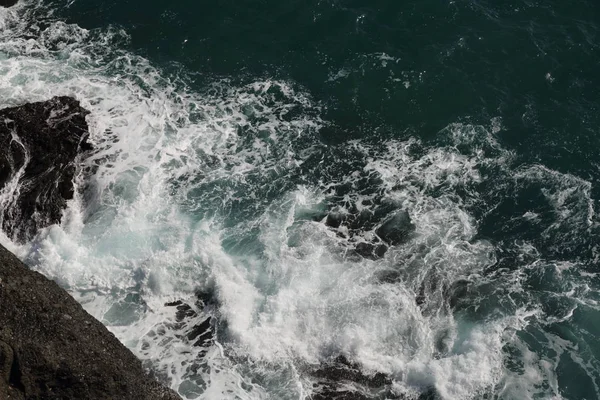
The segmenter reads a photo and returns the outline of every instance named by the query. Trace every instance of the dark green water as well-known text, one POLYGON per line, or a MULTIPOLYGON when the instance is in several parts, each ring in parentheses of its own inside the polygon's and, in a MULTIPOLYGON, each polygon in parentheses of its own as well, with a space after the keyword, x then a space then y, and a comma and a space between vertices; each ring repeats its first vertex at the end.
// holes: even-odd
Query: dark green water
MULTIPOLYGON (((600 3, 592 1, 333 1, 203 1, 76 0, 30 4, 19 11, 28 25, 7 33, 0 61, 1 94, 26 99, 65 88, 99 114, 97 131, 144 141, 137 160, 118 158, 132 149, 103 147, 117 168, 102 161, 98 178, 99 203, 72 207, 86 215, 81 232, 64 222, 65 235, 94 253, 94 284, 73 283, 69 277, 90 259, 73 257, 62 240, 43 235, 34 247, 58 248, 60 263, 46 253, 37 259, 30 247, 22 251, 49 275, 64 280, 74 293, 97 285, 120 301, 130 292, 147 296, 144 306, 206 286, 216 290, 219 340, 226 353, 215 369, 232 371, 232 390, 217 390, 222 381, 188 369, 171 369, 180 360, 178 350, 162 342, 151 356, 143 350, 143 328, 157 323, 145 308, 125 323, 118 318, 128 310, 100 308, 95 314, 188 398, 301 399, 309 397, 315 374, 306 372, 343 354, 368 374, 383 373, 390 378, 386 389, 360 389, 352 398, 599 399, 600 393, 600 300, 598 203, 600 192, 600 3), (408 240, 392 246, 381 260, 352 254, 357 242, 372 240, 389 207, 407 211, 416 227, 408 240), (153 270, 158 251, 168 252, 156 263, 175 284, 155 294, 152 282, 138 282, 126 270, 153 270), (326 216, 338 212, 347 215, 341 231, 326 226, 326 216), (77 27, 73 33, 45 34, 59 21, 77 27), (166 188, 155 202, 144 203, 152 186, 166 188), (183 255, 168 253, 169 247, 185 242, 183 255), (121 276, 137 282, 121 286, 121 276), (123 234, 117 221, 130 223, 123 234), (206 239, 218 229, 219 239, 206 239)), ((323 392, 319 398, 346 398, 323 392)))
POLYGON ((224 77, 243 82, 262 77, 289 80, 307 89, 310 94, 327 106, 326 119, 335 123, 335 129, 323 135, 326 140, 336 141, 349 137, 363 137, 377 130, 396 136, 408 131, 430 137, 450 123, 465 120, 481 122, 497 116, 503 119, 502 143, 530 160, 540 161, 565 172, 580 172, 586 178, 595 172, 592 163, 597 145, 595 130, 598 124, 598 25, 600 10, 593 1, 582 1, 575 5, 561 1, 539 3, 512 1, 415 1, 411 2, 369 1, 324 1, 302 2, 274 1, 204 3, 181 1, 166 5, 160 2, 105 2, 76 1, 59 12, 64 18, 85 28, 102 28, 110 24, 123 28, 131 37, 129 48, 175 74, 183 67, 199 89, 214 79, 224 77))

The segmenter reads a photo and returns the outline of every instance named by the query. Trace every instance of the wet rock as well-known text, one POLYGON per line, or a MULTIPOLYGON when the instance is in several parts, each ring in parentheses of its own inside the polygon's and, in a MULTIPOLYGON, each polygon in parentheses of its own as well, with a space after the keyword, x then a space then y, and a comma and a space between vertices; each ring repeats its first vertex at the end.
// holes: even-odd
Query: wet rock
POLYGON ((367 374, 362 371, 359 365, 352 362, 342 355, 341 355, 310 372, 317 380, 313 385, 314 394, 312 398, 320 400, 355 400, 372 399, 374 394, 379 394, 377 398, 398 399, 400 398, 393 393, 391 389, 392 380, 383 373, 367 374))
POLYGON ((374 216, 377 220, 381 220, 385 218, 385 217, 401 207, 400 203, 390 200, 382 200, 377 206, 374 211, 374 216))
POLYGON ((8 387, 11 380, 11 375, 13 363, 13 350, 7 343, 0 341, 0 395, 4 395, 7 396, 8 387))
POLYGON ((99 322, 92 317, 70 296, 54 282, 29 269, 7 250, 0 245, 0 399, 118 399, 144 400, 151 399, 176 400, 180 397, 151 378, 143 369, 140 361, 99 322))
POLYGON ((428 388, 427 390, 422 393, 421 394, 418 398, 418 400, 440 400, 441 398, 438 394, 436 390, 433 388, 428 388))
POLYGON ((359 211, 354 211, 349 219, 348 227, 353 230, 358 231, 363 231, 372 229, 373 225, 373 213, 367 210, 363 210, 359 211))
POLYGON ((376 230, 376 234, 385 242, 391 245, 395 245, 405 242, 415 228, 407 211, 399 211, 389 218, 376 230))
POLYGON ((214 343, 216 320, 211 316, 203 312, 204 308, 208 305, 212 304, 213 299, 211 294, 207 292, 196 291, 197 300, 194 307, 180 300, 164 304, 167 306, 172 306, 176 307, 175 319, 177 323, 167 326, 167 328, 175 331, 175 337, 181 338, 186 338, 189 342, 193 342, 192 346, 199 347, 209 347, 214 343), (201 322, 195 323, 199 318, 201 322))
POLYGON ((197 299, 196 304, 201 310, 208 306, 215 306, 219 303, 215 293, 214 288, 207 287, 209 288, 199 289, 195 290, 195 295, 197 299))
POLYGON ((391 284, 396 284, 402 280, 402 275, 399 270, 391 269, 385 269, 387 270, 382 270, 377 273, 376 275, 378 282, 382 283, 391 284))
POLYGON ((339 381, 345 380, 355 382, 370 387, 380 387, 387 384, 391 384, 391 380, 384 374, 380 373, 376 373, 372 375, 367 375, 363 372, 361 370, 359 365, 352 362, 342 355, 340 355, 334 359, 331 363, 324 365, 319 371, 320 375, 330 380, 339 381))
POLYGON ((327 215, 326 220, 325 222, 327 226, 334 228, 339 228, 344 221, 345 219, 345 215, 339 212, 333 211, 327 215))
POLYGON ((81 107, 78 101, 69 97, 56 97, 49 100, 0 110, 0 206, 2 210, 0 221, 2 229, 14 240, 23 242, 32 238, 40 228, 60 222, 67 200, 73 199, 74 189, 73 180, 76 170, 76 157, 82 152, 92 149, 87 141, 88 128, 85 118, 89 112, 81 107))
POLYGON ((425 291, 425 286, 423 285, 421 285, 419 289, 419 291, 415 298, 415 300, 416 304, 420 307, 424 305, 427 299, 427 297, 425 291))
POLYGON ((190 305, 184 303, 182 304, 177 305, 176 319, 179 323, 180 322, 187 318, 192 318, 196 316, 197 315, 190 305))
POLYGON ((0 0, 0 6, 2 7, 6 7, 6 8, 10 7, 14 5, 19 1, 17 0, 0 0))
POLYGON ((375 260, 383 257, 389 248, 383 244, 376 244, 364 242, 361 242, 356 245, 355 249, 356 253, 365 258, 375 260))
POLYGON ((192 341, 196 340, 193 346, 202 346, 206 347, 212 343, 213 335, 213 330, 211 322, 213 318, 209 317, 200 323, 194 326, 187 336, 188 340, 192 341))
POLYGON ((372 400, 372 398, 362 393, 348 390, 333 390, 327 388, 315 394, 310 398, 313 400, 372 400))
POLYGON ((452 284, 447 290, 446 297, 451 308, 454 309, 467 300, 466 303, 470 304, 466 298, 469 291, 470 286, 471 282, 467 280, 462 279, 452 283, 452 284))

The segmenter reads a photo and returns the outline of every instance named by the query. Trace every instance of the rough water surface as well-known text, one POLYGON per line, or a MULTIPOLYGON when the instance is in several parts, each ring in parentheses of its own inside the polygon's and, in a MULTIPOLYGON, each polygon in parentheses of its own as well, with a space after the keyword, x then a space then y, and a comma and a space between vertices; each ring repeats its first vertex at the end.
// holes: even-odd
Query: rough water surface
POLYGON ((195 2, 25 1, 10 9, 0 8, 0 106, 6 107, 63 95, 74 96, 87 111, 92 151, 77 164, 76 189, 59 223, 44 229, 24 245, 0 239, 32 267, 61 284, 162 379, 187 399, 600 399, 600 351, 598 251, 599 228, 597 214, 600 138, 598 51, 600 8, 595 2, 465 1, 336 1, 195 2))

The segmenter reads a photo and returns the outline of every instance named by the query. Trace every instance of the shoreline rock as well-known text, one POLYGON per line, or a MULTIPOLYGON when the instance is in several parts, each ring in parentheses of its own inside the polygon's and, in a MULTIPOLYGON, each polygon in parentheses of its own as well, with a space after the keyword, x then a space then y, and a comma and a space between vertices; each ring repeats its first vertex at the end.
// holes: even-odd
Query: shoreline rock
POLYGON ((144 400, 148 399, 181 400, 176 394, 153 379, 143 370, 141 362, 101 323, 88 314, 71 296, 54 282, 31 270, 6 249, 0 245, 0 399, 103 399, 144 400))
POLYGON ((78 101, 69 97, 55 97, 47 101, 32 103, 0 110, 0 206, 3 210, 0 214, 0 226, 13 241, 24 242, 32 238, 40 228, 60 222, 67 201, 73 198, 74 192, 73 180, 76 172, 76 158, 83 152, 91 150, 91 145, 87 142, 88 128, 85 118, 90 113, 79 105, 78 101))
MULTIPOLYGON (((76 300, 54 282, 31 270, 0 244, 0 399, 33 400, 75 399, 138 400, 181 400, 178 395, 152 378, 143 368, 141 362, 101 323, 88 314, 76 300)), ((89 112, 80 106, 78 101, 69 97, 56 97, 49 100, 0 110, 0 227, 14 240, 25 242, 35 236, 39 229, 60 222, 67 201, 73 197, 76 162, 83 152, 91 150, 91 146, 87 143, 88 129, 85 117, 89 112)))

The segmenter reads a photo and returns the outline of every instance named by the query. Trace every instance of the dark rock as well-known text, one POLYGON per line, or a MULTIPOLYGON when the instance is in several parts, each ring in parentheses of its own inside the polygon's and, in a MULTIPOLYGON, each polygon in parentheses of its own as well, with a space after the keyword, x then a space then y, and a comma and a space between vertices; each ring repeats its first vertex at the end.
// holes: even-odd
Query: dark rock
POLYGON ((442 398, 438 395, 438 394, 435 388, 428 388, 428 389, 419 395, 418 400, 438 400, 442 398))
POLYGON ((0 0, 0 6, 5 7, 10 7, 14 5, 19 1, 17 0, 0 0))
POLYGON ((77 100, 67 97, 56 97, 44 102, 32 103, 17 107, 0 110, 0 193, 4 192, 0 205, 3 209, 0 217, 1 227, 11 239, 23 242, 33 237, 39 229, 52 224, 59 223, 67 201, 73 198, 74 190, 73 180, 76 170, 75 160, 80 152, 90 150, 91 146, 87 143, 88 129, 85 118, 89 112, 81 107, 77 100), (8 183, 18 179, 18 185, 6 187, 8 183))
POLYGON ((332 211, 327 215, 326 220, 325 222, 327 226, 334 228, 339 228, 344 221, 346 217, 342 213, 334 211, 332 211))
POLYGON ((399 208, 401 206, 400 205, 393 201, 389 200, 384 200, 386 201, 383 201, 375 208, 374 213, 374 217, 378 220, 380 220, 384 218, 395 210, 399 208))
POLYGON ((177 305, 176 320, 176 321, 180 322, 187 318, 191 317, 195 317, 197 315, 190 305, 183 303, 184 304, 177 305))
POLYGON ((0 382, 4 381, 5 382, 9 382, 13 363, 13 352, 11 347, 7 344, 1 341, 0 342, 0 382))
POLYGON ((331 204, 329 212, 321 221, 334 230, 335 234, 341 239, 349 239, 343 246, 344 256, 356 261, 360 259, 360 257, 375 260, 383 257, 390 247, 407 241, 415 228, 407 211, 398 208, 402 205, 394 200, 375 198, 377 199, 365 199, 355 204, 349 204, 345 198, 343 203, 331 204), (365 241, 365 232, 373 232, 377 235, 371 240, 365 241))
POLYGON ((358 211, 352 213, 349 219, 348 227, 353 230, 360 231, 368 230, 372 228, 373 224, 373 213, 367 210, 361 210, 360 212, 358 211))
POLYGON ((313 385, 313 394, 312 399, 325 400, 365 400, 373 398, 374 393, 379 395, 375 398, 398 399, 401 398, 394 394, 391 388, 392 381, 389 377, 382 373, 366 374, 361 370, 359 365, 352 362, 342 355, 322 365, 318 368, 309 373, 318 380, 313 385))
POLYGON ((382 373, 378 373, 371 375, 364 374, 360 369, 359 365, 351 362, 344 356, 340 355, 331 362, 324 365, 318 370, 317 374, 322 378, 334 381, 352 381, 368 387, 380 387, 387 384, 391 384, 391 380, 382 373))
POLYGON ((205 307, 212 304, 213 298, 211 293, 198 291, 196 291, 197 300, 194 307, 180 300, 164 304, 167 306, 175 306, 177 310, 175 314, 176 324, 171 324, 166 328, 176 331, 174 336, 183 339, 184 337, 196 347, 209 347, 214 344, 216 320, 211 316, 203 312, 205 307), (202 319, 200 323, 195 323, 194 320, 202 319))
POLYGON ((447 293, 445 295, 448 300, 449 305, 453 310, 466 300, 466 303, 471 304, 468 300, 467 297, 470 287, 470 281, 462 279, 452 283, 452 285, 447 289, 447 293))
POLYGON ((187 336, 188 340, 193 341, 198 339, 194 344, 194 346, 205 346, 209 345, 212 341, 213 337, 213 331, 211 323, 212 318, 208 317, 202 322, 194 326, 187 336))
POLYGON ((395 213, 392 217, 387 219, 376 231, 376 234, 385 242, 391 245, 396 245, 404 242, 414 230, 415 228, 411 221, 409 214, 405 211, 400 211, 395 213))
POLYGON ((377 281, 381 283, 392 284, 396 284, 402 280, 402 275, 399 270, 393 269, 385 269, 387 270, 383 270, 379 271, 376 275, 377 279, 377 281))
POLYGON ((371 259, 373 260, 381 258, 384 256, 388 249, 386 245, 380 243, 376 244, 364 242, 361 242, 356 245, 355 249, 356 253, 360 255, 365 258, 371 259))
POLYGON ((214 288, 210 288, 198 289, 194 292, 197 298, 196 305, 201 309, 202 309, 208 306, 214 306, 218 304, 218 301, 215 294, 214 288))
POLYGON ((71 399, 175 400, 179 398, 176 394, 152 379, 144 370, 139 360, 100 323, 92 317, 70 296, 54 282, 47 279, 39 273, 30 270, 6 249, 0 246, 0 399, 42 399, 46 400, 71 399))
POLYGON ((366 395, 359 392, 347 390, 342 389, 342 390, 326 388, 314 394, 311 398, 313 400, 372 400, 372 398, 366 395))
POLYGON ((415 300, 416 304, 420 307, 424 305, 426 301, 427 297, 425 291, 425 286, 422 284, 419 289, 419 291, 415 298, 415 300))

